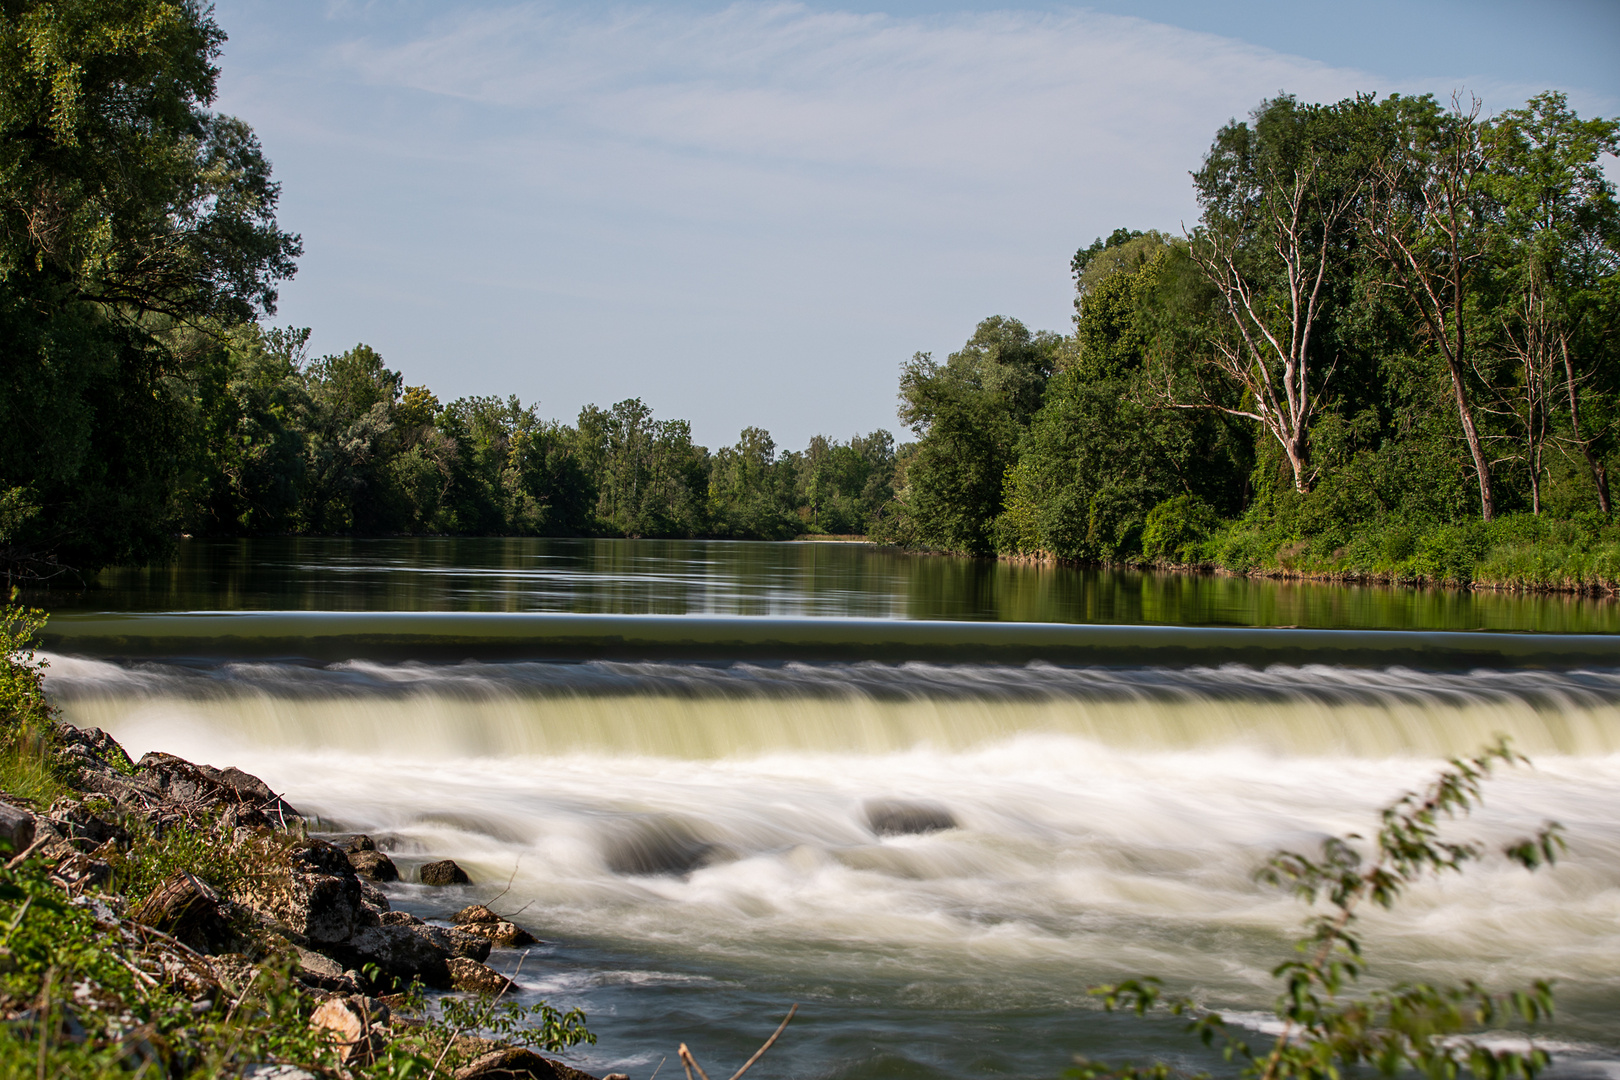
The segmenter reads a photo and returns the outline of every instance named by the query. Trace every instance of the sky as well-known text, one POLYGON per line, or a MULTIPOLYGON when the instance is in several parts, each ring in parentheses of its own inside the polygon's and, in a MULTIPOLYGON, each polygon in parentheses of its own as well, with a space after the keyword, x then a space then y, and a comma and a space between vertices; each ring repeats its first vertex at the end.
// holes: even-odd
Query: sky
POLYGON ((216 0, 216 17, 227 34, 217 107, 254 127, 283 186, 279 222, 305 243, 297 277, 283 285, 274 324, 311 327, 315 355, 365 344, 445 401, 464 395, 515 394, 546 417, 571 422, 582 406, 639 397, 661 418, 689 419, 697 442, 717 449, 750 425, 769 429, 781 450, 883 428, 906 437, 894 413, 899 366, 918 350, 944 358, 988 315, 1014 316, 1034 330, 1071 330, 1073 251, 1120 226, 1180 231, 1198 216, 1189 179, 1219 126, 1280 92, 1325 102, 1362 92, 1477 96, 1494 113, 1547 88, 1565 91, 1580 115, 1620 116, 1620 0, 1280 2, 1162 0, 1013 6, 909 0, 785 3, 432 3, 407 0, 216 0))

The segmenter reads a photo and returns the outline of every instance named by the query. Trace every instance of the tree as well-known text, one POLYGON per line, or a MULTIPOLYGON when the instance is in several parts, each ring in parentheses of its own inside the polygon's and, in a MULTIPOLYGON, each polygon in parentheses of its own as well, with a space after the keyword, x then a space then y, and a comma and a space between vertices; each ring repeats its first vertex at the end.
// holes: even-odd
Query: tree
POLYGON ((1408 98, 1393 96, 1384 104, 1393 119, 1394 141, 1373 165, 1369 197, 1362 211, 1363 234, 1383 265, 1383 284, 1402 293, 1446 365, 1454 404, 1477 479, 1482 518, 1488 522, 1496 516, 1496 501, 1491 472, 1473 407, 1468 301, 1486 254, 1492 213, 1487 180, 1487 160, 1478 119, 1480 103, 1474 99, 1466 112, 1455 99, 1450 112, 1443 111, 1431 96, 1408 98))
POLYGON ((972 554, 987 554, 994 550, 993 521, 1002 508, 1003 478, 1012 463, 1018 437, 1042 403, 1047 380, 1053 372, 1059 337, 1047 333, 1033 334, 1019 321, 998 316, 981 321, 969 342, 942 365, 920 352, 902 367, 900 416, 920 438, 907 466, 900 501, 918 539, 925 544, 972 554))
POLYGON ((1583 413, 1583 393, 1596 393, 1606 406, 1613 394, 1615 293, 1620 292, 1620 203, 1603 169, 1602 156, 1620 154, 1620 123, 1605 119, 1581 120, 1558 92, 1534 96, 1523 109, 1509 110, 1482 126, 1482 143, 1490 165, 1486 183, 1498 210, 1495 253, 1508 297, 1501 320, 1507 347, 1523 374, 1520 397, 1533 496, 1539 514, 1541 453, 1547 441, 1555 397, 1562 397, 1568 428, 1562 439, 1578 450, 1590 476, 1603 514, 1612 509, 1605 457, 1614 424, 1593 424, 1583 413))
POLYGON ((1262 103, 1248 123, 1234 122, 1221 129, 1195 180, 1203 215, 1189 242, 1192 256, 1219 293, 1225 331, 1210 335, 1211 365, 1244 392, 1241 404, 1231 404, 1211 395, 1181 407, 1211 408, 1256 421, 1279 444, 1291 467, 1296 491, 1308 491, 1313 481, 1310 434, 1333 374, 1333 363, 1322 356, 1322 328, 1344 288, 1342 277, 1352 248, 1354 216, 1362 191, 1363 175, 1358 160, 1364 148, 1362 130, 1374 108, 1368 98, 1357 98, 1331 107, 1303 105, 1286 96, 1262 103))
POLYGON ((209 112, 219 72, 213 63, 224 37, 208 10, 188 0, 16 0, 0 18, 0 315, 0 492, 25 492, 21 500, 36 509, 10 525, 7 573, 47 574, 64 563, 84 571, 114 559, 145 559, 166 547, 182 465, 190 457, 186 396, 208 351, 191 348, 178 329, 213 319, 228 325, 274 309, 277 281, 292 275, 300 242, 276 226, 277 187, 253 133, 238 120, 209 112))

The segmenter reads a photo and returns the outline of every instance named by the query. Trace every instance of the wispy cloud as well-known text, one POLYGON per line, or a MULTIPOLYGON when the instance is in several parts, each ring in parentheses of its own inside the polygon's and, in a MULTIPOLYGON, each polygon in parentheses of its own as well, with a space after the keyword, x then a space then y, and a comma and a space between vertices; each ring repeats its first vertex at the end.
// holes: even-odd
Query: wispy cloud
MULTIPOLYGON (((765 423, 791 444, 816 430, 892 425, 894 365, 914 348, 949 349, 981 317, 998 311, 1061 330, 1069 313, 1068 252, 1118 225, 1173 227, 1195 215, 1188 176, 1219 124, 1281 90, 1324 101, 1363 91, 1452 90, 1446 79, 1400 85, 1211 35, 1086 10, 902 17, 832 12, 788 3, 741 3, 718 10, 542 4, 460 7, 412 21, 394 6, 337 5, 302 33, 325 38, 296 80, 280 80, 258 103, 325 156, 318 183, 341 184, 362 173, 370 187, 360 218, 373 217, 374 274, 401 278, 398 288, 304 292, 321 273, 322 239, 312 228, 304 278, 285 295, 312 297, 310 318, 352 319, 340 300, 399 334, 389 358, 489 387, 513 387, 563 407, 643 392, 665 411, 690 415, 706 440, 727 438, 745 423, 765 423), (476 370, 441 359, 453 347, 490 359, 476 370), (533 357, 532 320, 545 321, 547 354, 533 357), (605 362, 581 367, 554 358, 605 351, 605 362), (388 295, 441 298, 440 305, 405 300, 382 312, 388 295), (471 316, 445 329, 445 304, 471 316)), ((1523 100, 1524 88, 1475 84, 1495 108, 1523 100)))

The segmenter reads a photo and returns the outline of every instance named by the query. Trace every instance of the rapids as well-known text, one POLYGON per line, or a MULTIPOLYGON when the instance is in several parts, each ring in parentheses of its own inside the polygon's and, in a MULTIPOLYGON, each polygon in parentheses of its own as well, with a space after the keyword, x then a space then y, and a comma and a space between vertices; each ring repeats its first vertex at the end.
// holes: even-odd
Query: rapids
POLYGON ((584 1008, 601 1042, 572 1056, 590 1071, 679 1077, 673 1048, 686 1041, 713 1075, 741 1063, 795 1001, 801 1013, 753 1075, 839 1078, 1052 1077, 1073 1058, 1161 1057, 1193 1070, 1233 1071, 1180 1033, 1180 1020, 1105 1015, 1085 991, 1098 981, 1149 973, 1259 1033, 1306 909, 1252 876, 1274 849, 1313 850, 1326 834, 1371 830, 1379 808, 1501 733, 1535 761, 1490 781, 1484 811, 1449 828, 1496 848, 1554 818, 1567 827, 1568 855, 1533 876, 1497 856, 1365 917, 1371 984, 1476 978, 1497 989, 1554 978, 1560 1013, 1542 1036, 1562 1076, 1620 1079, 1620 609, 1613 601, 1290 584, 918 557, 850 545, 651 541, 426 540, 184 542, 173 566, 105 572, 97 589, 47 598, 48 693, 71 722, 107 728, 135 754, 155 748, 260 774, 323 828, 372 832, 404 867, 449 855, 473 873, 469 888, 394 887, 394 903, 429 917, 483 900, 544 936, 544 947, 494 957, 532 997, 584 1008))
POLYGON ((1096 1013, 1084 988, 1103 979, 1150 972, 1215 1007, 1254 1017, 1274 995, 1268 974, 1305 916, 1299 904, 1254 884, 1252 874, 1272 849, 1313 847, 1324 834, 1368 829, 1378 806, 1425 780, 1442 760, 1505 733, 1536 762, 1491 782, 1486 810, 1456 830, 1497 846, 1552 818, 1568 826, 1571 853, 1555 870, 1531 876, 1500 859, 1420 890, 1397 911, 1367 918, 1374 980, 1483 978, 1501 987, 1555 977, 1563 1011, 1553 1033, 1566 1068, 1620 1069, 1620 670, 1429 672, 1410 668, 1287 667, 1093 668, 943 664, 426 663, 105 660, 52 655, 50 690, 70 721, 107 728, 135 753, 158 748, 255 771, 333 828, 368 830, 412 861, 453 855, 483 884, 454 896, 407 886, 408 901, 428 913, 499 892, 556 945, 529 959, 519 978, 531 992, 587 1008, 603 1041, 582 1060, 642 1078, 681 1040, 739 1060, 792 999, 803 1014, 777 1063, 787 1075, 943 1075, 957 1070, 1050 1076, 1075 1052, 1108 1056, 1176 1047, 1171 1022, 1128 1023, 1096 1013), (950 828, 894 835, 874 827, 893 805, 943 814, 950 828))

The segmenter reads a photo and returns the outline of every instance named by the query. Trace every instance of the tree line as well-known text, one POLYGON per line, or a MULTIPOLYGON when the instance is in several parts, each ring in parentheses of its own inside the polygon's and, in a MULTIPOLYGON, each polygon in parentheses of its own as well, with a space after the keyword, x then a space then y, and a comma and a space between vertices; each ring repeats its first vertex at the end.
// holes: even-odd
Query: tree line
POLYGON ((275 220, 280 188, 250 127, 212 110, 223 34, 208 9, 187 0, 21 0, 0 24, 0 430, 0 563, 9 575, 39 576, 163 558, 177 535, 422 533, 784 538, 807 532, 864 533, 890 543, 968 554, 1327 570, 1395 568, 1458 578, 1498 544, 1612 542, 1610 474, 1620 445, 1620 210, 1603 166, 1620 148, 1615 121, 1580 118, 1557 92, 1489 117, 1472 101, 1365 95, 1326 105, 1279 96, 1218 130, 1193 181, 1201 216, 1185 233, 1121 228, 1074 254, 1075 317, 1067 333, 1033 332, 1013 318, 990 317, 943 362, 921 353, 900 366, 900 415, 916 439, 899 447, 885 431, 785 452, 756 427, 716 452, 695 444, 685 421, 659 418, 639 399, 583 408, 570 426, 512 398, 439 399, 365 346, 311 358, 308 331, 273 326, 278 284, 292 275, 303 245, 275 220))
POLYGON ((41 577, 163 558, 177 535, 432 533, 742 537, 780 540, 804 532, 863 533, 892 497, 894 440, 883 430, 841 441, 818 436, 802 451, 779 452, 767 431, 747 428, 736 445, 713 453, 694 444, 685 421, 657 419, 640 399, 581 410, 573 427, 548 421, 515 398, 468 397, 442 403, 362 344, 337 356, 309 357, 307 330, 271 327, 279 283, 292 275, 303 244, 275 220, 280 191, 262 148, 245 122, 212 111, 223 34, 208 7, 188 0, 22 0, 0 16, 0 236, 0 564, 8 576, 41 577))
POLYGON ((1582 120, 1556 92, 1486 119, 1476 101, 1360 96, 1323 106, 1280 95, 1219 130, 1193 180, 1202 216, 1183 234, 1121 229, 1075 253, 1076 310, 1072 334, 1032 333, 1016 320, 993 317, 942 363, 920 353, 901 372, 902 416, 918 438, 900 454, 895 508, 875 528, 887 540, 976 554, 1036 554, 1083 561, 1215 562, 1236 568, 1398 569, 1423 564, 1428 576, 1461 577, 1445 558, 1474 562, 1493 544, 1607 537, 1620 410, 1620 207, 1603 167, 1620 148, 1614 120, 1582 120))

